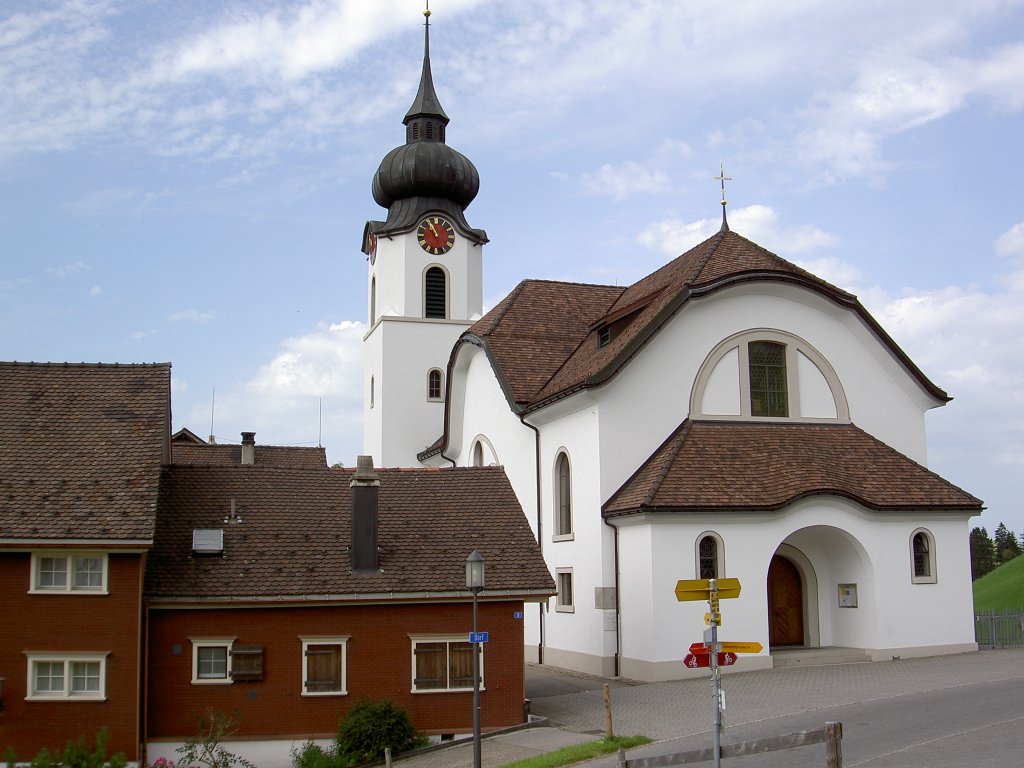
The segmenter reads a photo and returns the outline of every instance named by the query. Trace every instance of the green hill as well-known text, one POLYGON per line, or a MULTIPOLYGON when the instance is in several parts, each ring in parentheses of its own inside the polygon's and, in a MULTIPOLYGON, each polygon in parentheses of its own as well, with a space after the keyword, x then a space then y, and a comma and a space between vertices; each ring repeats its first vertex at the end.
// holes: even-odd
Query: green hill
POLYGON ((999 567, 973 583, 974 606, 976 610, 983 609, 1024 609, 1024 556, 1019 556, 999 567))

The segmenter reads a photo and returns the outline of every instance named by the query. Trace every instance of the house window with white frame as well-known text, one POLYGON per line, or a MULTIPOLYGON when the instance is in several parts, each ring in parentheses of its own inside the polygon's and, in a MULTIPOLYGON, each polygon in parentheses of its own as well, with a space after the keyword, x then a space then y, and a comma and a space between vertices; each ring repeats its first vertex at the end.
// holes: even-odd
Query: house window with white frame
POLYGON ((211 637, 207 638, 191 638, 192 646, 192 684, 226 684, 232 682, 231 673, 231 648, 236 638, 232 637, 211 637))
POLYGON ((105 553, 89 552, 73 553, 45 551, 32 553, 32 572, 30 593, 62 593, 107 594, 108 557, 105 553))
POLYGON ((72 700, 105 701, 106 663, 107 654, 77 653, 28 653, 28 700, 72 700))
POLYGON ((345 637, 312 637, 302 638, 303 673, 302 696, 347 695, 347 642, 349 638, 345 637))
POLYGON ((573 570, 570 568, 560 568, 556 570, 556 587, 557 591, 556 600, 556 611, 563 612, 574 612, 573 577, 573 570))
MULTIPOLYGON (((412 692, 432 692, 473 689, 472 667, 474 646, 467 641, 467 635, 455 636, 412 636, 413 670, 412 692)), ((483 657, 481 652, 480 661, 481 687, 484 681, 483 657)))
POLYGON ((555 538, 573 538, 572 492, 571 468, 567 452, 561 451, 556 459, 554 480, 555 490, 555 538))
POLYGON ((911 536, 912 583, 937 583, 936 572, 934 539, 926 529, 917 529, 911 536))

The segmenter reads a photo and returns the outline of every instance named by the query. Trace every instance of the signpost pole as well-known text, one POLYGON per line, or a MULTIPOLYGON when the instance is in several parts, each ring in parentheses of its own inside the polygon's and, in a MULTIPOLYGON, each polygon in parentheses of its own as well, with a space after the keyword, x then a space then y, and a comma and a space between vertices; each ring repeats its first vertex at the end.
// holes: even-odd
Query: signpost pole
POLYGON ((720 668, 718 664, 718 655, 719 647, 717 629, 717 617, 719 605, 716 579, 709 579, 709 598, 711 637, 712 643, 710 659, 710 663, 714 704, 713 729, 713 750, 714 768, 721 768, 721 715, 720 668))

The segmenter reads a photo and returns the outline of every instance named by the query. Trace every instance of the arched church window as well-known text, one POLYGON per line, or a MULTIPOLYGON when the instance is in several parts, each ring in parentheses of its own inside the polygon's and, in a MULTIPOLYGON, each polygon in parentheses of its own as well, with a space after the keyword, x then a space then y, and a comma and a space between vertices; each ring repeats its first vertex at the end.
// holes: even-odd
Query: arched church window
POLYGON ((434 266, 426 270, 424 281, 425 318, 447 318, 447 300, 446 277, 444 270, 440 267, 434 266))
POLYGON ((691 391, 690 407, 693 417, 716 419, 779 419, 822 422, 849 422, 849 408, 841 382, 827 359, 806 341, 792 334, 775 329, 760 328, 743 331, 725 339, 712 349, 702 365, 691 391))
POLYGON ((555 468, 555 537, 568 537, 573 535, 572 520, 572 509, 571 470, 568 456, 564 451, 559 453, 555 468))
POLYGON ((923 529, 919 529, 912 534, 911 541, 912 571, 912 583, 936 583, 934 540, 930 533, 923 529))
POLYGON ((371 375, 370 384, 370 395, 369 400, 371 410, 375 405, 375 378, 371 375))
POLYGON ((697 540, 696 553, 697 577, 703 579, 719 578, 724 576, 724 564, 723 559, 724 549, 720 537, 716 534, 708 532, 699 536, 697 540))
POLYGON ((788 399, 786 369, 786 349, 784 344, 765 341, 750 342, 748 346, 751 416, 784 417, 788 416, 788 399))
POLYGON ((428 374, 428 400, 437 401, 442 400, 443 384, 443 378, 441 370, 436 368, 430 370, 428 374))
POLYGON ((482 442, 478 440, 474 444, 472 455, 472 466, 476 467, 480 467, 484 466, 484 451, 482 442))

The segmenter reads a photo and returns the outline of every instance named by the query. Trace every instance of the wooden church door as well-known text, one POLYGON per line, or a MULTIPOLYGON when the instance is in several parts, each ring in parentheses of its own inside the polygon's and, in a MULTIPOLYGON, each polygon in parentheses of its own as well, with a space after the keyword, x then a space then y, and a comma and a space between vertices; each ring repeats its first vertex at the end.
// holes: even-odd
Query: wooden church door
POLYGON ((791 561, 776 554, 770 563, 767 586, 769 621, 769 639, 771 647, 800 645, 804 644, 803 597, 803 586, 800 572, 791 561))

